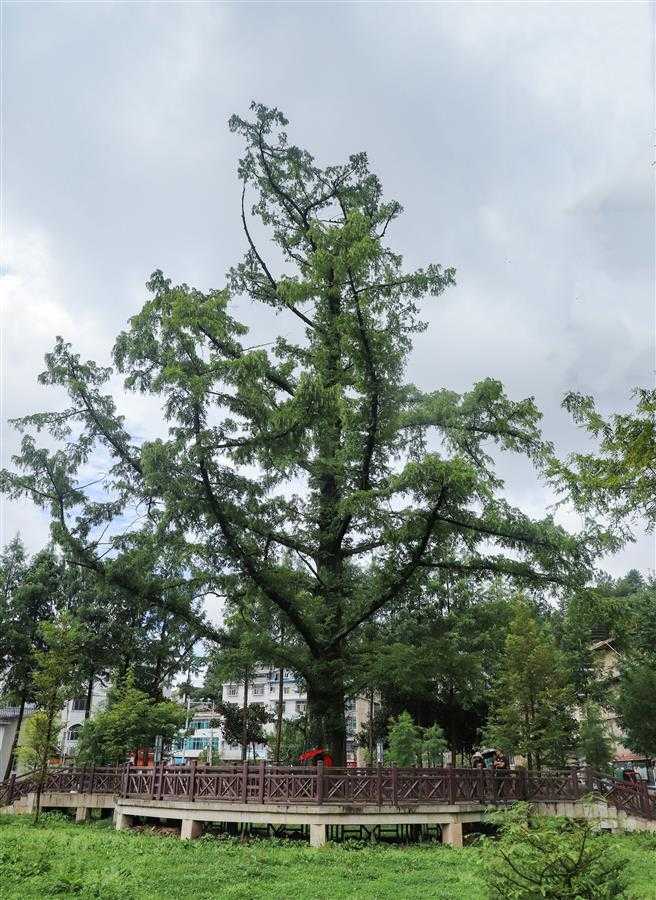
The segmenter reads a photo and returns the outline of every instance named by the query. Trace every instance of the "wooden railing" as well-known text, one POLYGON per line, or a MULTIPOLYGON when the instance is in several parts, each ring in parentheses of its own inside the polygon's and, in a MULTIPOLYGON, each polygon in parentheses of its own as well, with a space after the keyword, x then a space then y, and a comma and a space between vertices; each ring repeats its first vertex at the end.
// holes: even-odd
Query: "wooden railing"
MULTIPOLYGON (((60 767, 49 770, 43 789, 47 792, 106 793, 137 799, 257 804, 326 804, 335 803, 403 807, 426 803, 502 805, 518 801, 541 802, 575 801, 589 795, 600 797, 616 808, 644 818, 656 819, 656 800, 643 781, 637 784, 621 781, 587 769, 575 769, 535 772, 520 769, 501 772, 450 768, 417 768, 375 767, 367 768, 281 767, 262 764, 226 764, 215 766, 185 765, 132 766, 93 768, 60 767)), ((37 778, 33 772, 0 784, 0 807, 36 790, 37 778)))
MULTIPOLYGON (((76 793, 119 794, 125 766, 101 767, 56 766, 47 771, 41 792, 76 793)), ((13 801, 36 791, 38 786, 39 774, 33 771, 19 776, 14 775, 4 782, 0 782, 0 807, 10 805, 13 801)))

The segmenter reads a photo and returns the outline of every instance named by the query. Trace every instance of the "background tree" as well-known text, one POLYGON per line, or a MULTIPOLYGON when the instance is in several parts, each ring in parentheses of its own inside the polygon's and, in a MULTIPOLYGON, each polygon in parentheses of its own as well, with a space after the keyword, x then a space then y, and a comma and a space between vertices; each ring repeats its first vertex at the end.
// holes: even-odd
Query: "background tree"
POLYGON ((586 765, 590 766, 596 770, 602 772, 610 771, 612 761, 614 754, 613 744, 610 738, 607 724, 598 705, 591 703, 586 703, 579 726, 578 753, 584 758, 586 765))
POLYGON ((16 729, 6 769, 2 776, 7 779, 12 771, 26 704, 35 701, 36 697, 33 675, 37 666, 37 653, 46 648, 41 624, 51 620, 62 606, 65 594, 63 565, 51 548, 45 549, 29 560, 20 539, 15 539, 3 552, 0 562, 0 681, 5 701, 18 705, 19 711, 16 729))
POLYGON ((16 756, 22 768, 32 771, 39 768, 44 757, 48 760, 58 757, 61 751, 61 738, 62 722, 58 713, 52 719, 45 710, 36 709, 24 721, 18 736, 18 740, 16 748, 16 756))
POLYGON ((435 724, 427 728, 423 729, 421 743, 421 759, 430 767, 440 767, 443 763, 443 755, 446 750, 448 745, 443 732, 439 725, 435 724))
POLYGON ((76 694, 79 689, 77 662, 79 636, 76 624, 67 614, 60 614, 50 622, 41 622, 40 626, 46 649, 35 651, 36 667, 32 676, 34 696, 41 714, 40 738, 41 742, 38 769, 35 805, 35 822, 39 820, 41 796, 45 782, 53 742, 56 738, 59 713, 65 701, 76 694))
POLYGON ((273 605, 287 621, 283 637, 260 633, 257 659, 277 666, 282 658, 307 684, 311 741, 330 748, 338 764, 345 762, 344 700, 349 694, 361 626, 419 594, 435 571, 487 578, 500 573, 533 585, 585 581, 596 549, 607 544, 597 529, 576 540, 548 518, 535 522, 504 500, 501 480, 494 470, 492 449, 522 454, 541 468, 549 451, 538 431, 539 413, 531 399, 510 401, 497 381, 487 378, 462 395, 443 388, 425 393, 407 381, 406 366, 414 334, 424 328, 418 306, 425 296, 437 297, 454 282, 454 270, 433 264, 413 272, 404 270, 401 256, 387 245, 387 235, 402 206, 386 199, 364 153, 353 154, 345 164, 320 168, 308 152, 288 142, 281 112, 253 103, 251 120, 234 115, 229 126, 246 144, 239 166, 246 255, 228 274, 228 290, 202 291, 173 283, 157 270, 148 283, 151 297, 118 338, 112 356, 128 387, 160 399, 165 424, 161 438, 143 442, 130 433, 106 387, 113 371, 81 358, 60 338, 47 358, 41 382, 66 390, 70 402, 64 410, 27 416, 18 425, 26 432, 12 472, 4 472, 1 486, 14 497, 26 496, 52 511, 53 535, 71 558, 105 579, 194 624, 199 634, 222 644, 225 635, 179 601, 180 579, 162 570, 161 557, 173 552, 192 586, 273 605), (233 317, 232 297, 244 297, 294 319, 298 332, 284 325, 268 347, 244 345, 245 326, 233 317), (86 488, 89 459, 99 446, 112 460, 104 485, 86 488), (254 240, 248 209, 270 235, 276 266, 254 240), (124 510, 137 506, 148 511, 147 523, 138 534, 125 529, 124 510), (32 431, 42 429, 63 448, 52 451, 37 444, 32 431), (304 568, 291 573, 282 551, 294 553, 304 568))
POLYGON ((619 722, 626 736, 626 743, 632 749, 649 757, 656 756, 656 721, 650 713, 653 703, 654 691, 656 687, 656 661, 644 656, 637 656, 624 661, 621 668, 616 703, 619 722))
POLYGON ((248 748, 252 748, 253 759, 256 759, 255 746, 269 744, 269 736, 265 727, 274 721, 274 717, 263 703, 254 703, 245 707, 223 701, 215 707, 221 718, 223 734, 225 739, 229 744, 241 746, 242 750, 241 758, 244 762, 248 756, 248 748))
POLYGON ((575 744, 576 724, 572 714, 574 699, 573 691, 568 679, 568 670, 551 634, 538 621, 534 611, 526 600, 518 599, 507 636, 503 660, 495 688, 487 735, 490 744, 526 757, 529 768, 546 765, 564 765, 575 744))
POLYGON ((77 747, 77 758, 80 763, 111 764, 124 764, 131 754, 143 748, 154 748, 156 738, 161 736, 165 743, 170 742, 185 722, 185 709, 171 700, 156 700, 135 686, 131 672, 126 677, 113 684, 108 694, 106 708, 100 710, 85 721, 79 735, 77 747))
POLYGON ((421 762, 422 744, 421 730, 414 724, 411 714, 404 710, 396 719, 391 719, 388 728, 388 748, 387 757, 388 761, 402 767, 414 766, 421 762))

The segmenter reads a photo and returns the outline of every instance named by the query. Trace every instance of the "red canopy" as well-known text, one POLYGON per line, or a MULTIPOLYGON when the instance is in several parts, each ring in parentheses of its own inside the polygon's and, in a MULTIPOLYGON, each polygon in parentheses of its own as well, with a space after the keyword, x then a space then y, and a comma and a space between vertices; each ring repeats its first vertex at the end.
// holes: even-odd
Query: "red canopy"
POLYGON ((331 766, 333 761, 328 751, 323 748, 314 748, 304 752, 299 757, 300 762, 306 762, 314 760, 318 761, 320 758, 327 766, 331 766))

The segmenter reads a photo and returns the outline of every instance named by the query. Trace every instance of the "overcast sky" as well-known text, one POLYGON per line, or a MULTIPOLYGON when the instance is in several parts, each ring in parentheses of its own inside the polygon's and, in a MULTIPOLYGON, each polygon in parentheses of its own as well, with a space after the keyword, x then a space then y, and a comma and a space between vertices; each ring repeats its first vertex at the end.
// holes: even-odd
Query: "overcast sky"
MULTIPOLYGON (((236 168, 241 142, 226 129, 231 112, 246 113, 251 98, 282 108, 290 120, 289 135, 327 165, 365 148, 390 197, 401 200, 406 212, 390 236, 410 267, 436 262, 457 267, 459 285, 426 310, 431 326, 417 341, 408 377, 423 387, 465 389, 483 376, 500 378, 513 398, 533 394, 544 413, 544 431, 563 453, 586 443, 559 404, 569 388, 593 394, 605 412, 629 407, 632 387, 654 385, 654 190, 653 75, 654 7, 645 3, 245 3, 132 3, 11 3, 4 7, 4 215, 3 321, 5 349, 4 414, 9 417, 56 405, 59 399, 34 382, 56 333, 73 342, 82 354, 107 362, 114 336, 145 299, 144 283, 154 268, 202 289, 223 286, 225 272, 243 253, 236 168)), ((47 539, 48 520, 28 504, 4 503, 0 524, 2 543, 19 531, 33 551, 47 539)), ((504 464, 511 500, 533 515, 542 515, 553 498, 527 469, 504 464)), ((653 539, 645 536, 604 565, 612 573, 655 567, 653 539)), ((124 408, 135 433, 156 434, 157 423, 147 404, 131 397, 124 408)), ((258 338, 293 326, 280 318, 254 317, 245 309, 258 338)), ((3 465, 17 445, 16 436, 4 428, 3 465)))

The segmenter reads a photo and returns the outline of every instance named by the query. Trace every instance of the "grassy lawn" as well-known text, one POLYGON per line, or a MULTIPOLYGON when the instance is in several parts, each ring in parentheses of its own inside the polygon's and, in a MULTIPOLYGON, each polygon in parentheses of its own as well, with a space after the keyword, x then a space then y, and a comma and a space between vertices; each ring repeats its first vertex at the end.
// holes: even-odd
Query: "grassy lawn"
MULTIPOLYGON (((244 844, 209 837, 183 844, 177 837, 113 831, 109 821, 77 826, 46 815, 42 825, 35 828, 28 817, 0 816, 0 898, 27 900, 55 897, 99 898, 103 900, 132 900, 230 898, 284 900, 331 900, 341 898, 410 900, 414 898, 461 898, 465 900, 484 900, 486 893, 479 851, 474 846, 460 850, 437 846, 371 847, 356 849, 333 845, 316 851, 302 844, 258 840, 244 844)), ((656 899, 656 836, 608 838, 620 842, 626 852, 631 883, 629 898, 656 899)))

